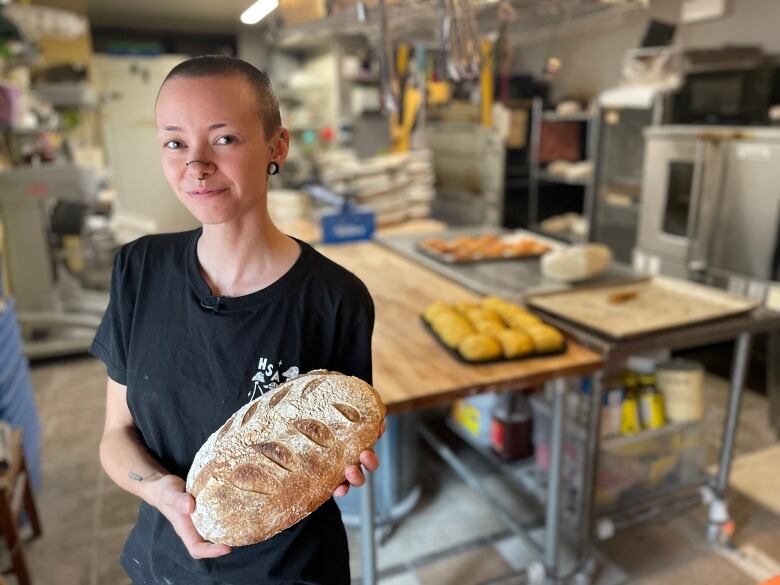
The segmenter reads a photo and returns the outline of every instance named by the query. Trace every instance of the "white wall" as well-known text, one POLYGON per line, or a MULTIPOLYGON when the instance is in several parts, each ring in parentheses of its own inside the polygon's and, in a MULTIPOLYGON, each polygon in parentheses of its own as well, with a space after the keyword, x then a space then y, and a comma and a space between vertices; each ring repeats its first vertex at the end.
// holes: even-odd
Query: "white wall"
POLYGON ((117 191, 116 230, 120 241, 126 241, 150 232, 172 232, 190 229, 199 224, 172 192, 162 172, 154 114, 154 104, 160 84, 171 68, 183 60, 185 56, 167 55, 151 57, 135 57, 96 55, 92 61, 96 87, 107 100, 101 109, 108 164, 112 171, 112 180, 117 191))
MULTIPOLYGON (((678 23, 680 16, 682 0, 652 0, 649 10, 639 10, 628 13, 620 24, 600 28, 557 40, 519 46, 516 52, 515 71, 540 75, 547 55, 554 55, 563 59, 563 66, 553 84, 553 99, 572 97, 583 99, 592 98, 602 90, 616 84, 620 77, 621 59, 626 50, 639 46, 651 18, 678 23)), ((714 47, 729 44, 761 44, 767 52, 780 52, 780 0, 728 0, 727 15, 720 19, 678 26, 675 42, 682 47, 714 47)))

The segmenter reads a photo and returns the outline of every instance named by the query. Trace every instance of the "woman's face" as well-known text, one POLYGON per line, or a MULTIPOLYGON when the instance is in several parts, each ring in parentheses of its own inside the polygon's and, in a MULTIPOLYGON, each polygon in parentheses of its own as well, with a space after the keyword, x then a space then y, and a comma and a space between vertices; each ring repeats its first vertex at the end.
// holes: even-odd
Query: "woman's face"
POLYGON ((161 89, 156 106, 156 118, 163 171, 171 187, 185 207, 203 224, 222 224, 256 212, 259 206, 265 207, 268 176, 266 170, 269 162, 274 161, 282 166, 288 150, 289 133, 282 128, 270 137, 266 137, 258 106, 258 99, 247 80, 237 75, 170 79, 161 89))

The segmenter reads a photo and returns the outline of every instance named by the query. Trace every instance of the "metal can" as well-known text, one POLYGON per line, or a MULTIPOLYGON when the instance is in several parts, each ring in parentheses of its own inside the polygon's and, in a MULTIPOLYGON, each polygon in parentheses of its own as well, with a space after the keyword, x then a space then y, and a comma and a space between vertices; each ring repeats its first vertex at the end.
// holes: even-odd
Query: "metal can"
POLYGON ((694 361, 679 359, 674 359, 658 366, 656 374, 658 389, 664 397, 667 418, 672 422, 683 422, 699 420, 703 418, 705 409, 704 390, 704 369, 702 365, 694 361))

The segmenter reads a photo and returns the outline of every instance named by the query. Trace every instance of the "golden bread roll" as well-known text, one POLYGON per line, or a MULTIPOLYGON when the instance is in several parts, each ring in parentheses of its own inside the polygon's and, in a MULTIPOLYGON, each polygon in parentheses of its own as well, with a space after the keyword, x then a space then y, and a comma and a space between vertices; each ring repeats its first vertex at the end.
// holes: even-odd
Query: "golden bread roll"
MULTIPOLYGON (((512 323, 513 319, 526 323, 527 321, 524 316, 531 315, 526 309, 517 304, 506 301, 497 297, 490 296, 483 299, 482 307, 499 315, 509 327, 515 327, 512 323), (515 317, 521 315, 524 317, 515 317)), ((537 323, 540 320, 536 319, 537 323)))
POLYGON ((502 355, 502 348, 500 343, 493 336, 484 334, 477 333, 463 337, 458 345, 458 353, 465 359, 471 361, 485 361, 500 358, 502 355))
POLYGON ((505 318, 509 326, 514 329, 524 330, 530 327, 536 326, 542 323, 540 319, 534 315, 520 309, 509 312, 505 318))
POLYGON ((473 322, 479 320, 491 320, 499 323, 503 323, 501 316, 497 313, 489 309, 482 308, 477 306, 466 310, 465 315, 473 322))
POLYGON ((433 329, 442 341, 449 347, 455 349, 463 337, 470 334, 475 333, 476 330, 466 318, 459 314, 454 312, 442 312, 436 316, 431 325, 433 329))
POLYGON ((423 317, 429 324, 432 323, 437 315, 446 312, 454 312, 454 309, 449 305, 441 301, 436 301, 428 306, 423 313, 423 317))
POLYGON ((525 331, 531 338, 537 352, 545 352, 554 351, 562 348, 564 344, 564 337, 562 333, 553 327, 545 324, 539 324, 525 329, 525 331))
POLYGON ((491 334, 506 328, 505 324, 499 315, 493 311, 479 307, 474 307, 466 311, 466 316, 478 332, 482 333, 491 334))
POLYGON ((496 339, 500 342, 502 348, 503 356, 508 359, 515 358, 531 354, 535 351, 535 347, 531 338, 527 333, 517 330, 506 329, 495 334, 496 339))
POLYGON ((473 328, 467 318, 458 312, 454 311, 442 311, 436 314, 431 324, 435 331, 442 327, 446 327, 452 324, 464 324, 468 327, 473 330, 473 328))
POLYGON ((475 319, 470 321, 479 333, 490 334, 494 334, 507 329, 503 322, 490 319, 475 319))
POLYGON ((497 297, 493 296, 486 296, 482 301, 482 307, 488 309, 492 310, 500 314, 499 309, 505 306, 507 302, 497 297))
POLYGON ((498 298, 493 297, 489 297, 482 303, 482 307, 493 311, 503 318, 505 319, 506 315, 516 310, 524 310, 520 306, 498 298))
POLYGON ((454 309, 463 315, 466 316, 469 311, 479 306, 478 304, 471 301, 461 301, 454 304, 454 309))

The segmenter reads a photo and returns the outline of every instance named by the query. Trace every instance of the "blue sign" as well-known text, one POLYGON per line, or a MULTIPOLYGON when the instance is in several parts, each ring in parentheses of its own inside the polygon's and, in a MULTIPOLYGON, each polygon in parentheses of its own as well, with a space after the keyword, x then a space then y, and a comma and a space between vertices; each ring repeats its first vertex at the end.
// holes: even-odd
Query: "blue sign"
POLYGON ((322 241, 327 244, 353 241, 368 240, 372 239, 375 229, 375 217, 373 212, 347 206, 336 211, 325 212, 321 215, 322 241))

